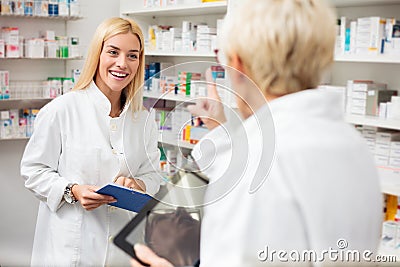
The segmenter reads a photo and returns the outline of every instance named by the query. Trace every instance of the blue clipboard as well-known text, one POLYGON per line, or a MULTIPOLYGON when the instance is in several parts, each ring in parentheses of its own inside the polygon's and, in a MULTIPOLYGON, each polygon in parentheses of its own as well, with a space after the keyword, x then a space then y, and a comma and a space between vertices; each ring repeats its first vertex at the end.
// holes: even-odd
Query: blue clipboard
POLYGON ((107 204, 109 205, 128 210, 135 212, 139 212, 148 202, 148 201, 152 199, 152 196, 132 189, 115 184, 110 183, 97 190, 96 193, 112 196, 118 201, 116 202, 107 204))

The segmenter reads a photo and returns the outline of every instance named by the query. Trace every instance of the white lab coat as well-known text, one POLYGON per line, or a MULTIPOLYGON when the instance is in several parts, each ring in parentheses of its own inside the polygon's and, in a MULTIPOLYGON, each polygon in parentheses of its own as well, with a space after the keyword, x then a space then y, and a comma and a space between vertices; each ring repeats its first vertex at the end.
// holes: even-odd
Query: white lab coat
POLYGON ((112 236, 119 232, 126 223, 135 215, 131 212, 105 205, 91 211, 85 211, 79 203, 73 205, 66 203, 63 199, 64 190, 68 183, 89 184, 102 186, 113 181, 116 176, 135 177, 144 181, 148 193, 153 194, 158 191, 160 179, 157 173, 160 152, 157 147, 157 129, 154 121, 148 120, 148 111, 140 111, 134 119, 133 113, 127 104, 120 117, 114 118, 109 117, 111 105, 108 99, 93 82, 88 89, 71 92, 57 98, 41 109, 35 122, 34 132, 26 147, 21 163, 21 174, 25 181, 25 185, 40 201, 31 262, 33 266, 127 266, 130 258, 112 243, 112 236))
MULTIPOLYGON (((336 95, 318 90, 307 90, 278 98, 265 105, 244 122, 243 131, 236 130, 227 134, 229 127, 218 127, 197 144, 192 152, 193 156, 203 170, 210 178, 212 184, 225 179, 221 186, 207 191, 206 201, 213 202, 205 206, 201 237, 201 267, 228 266, 255 266, 270 263, 274 265, 285 264, 293 264, 289 257, 290 250, 314 250, 319 253, 330 248, 338 250, 337 241, 342 238, 348 242, 348 249, 377 251, 382 219, 382 198, 378 178, 373 159, 363 139, 353 127, 344 122, 340 106, 340 99, 336 95), (259 163, 264 167, 263 175, 270 173, 260 187, 252 195, 249 191, 259 163), (288 254, 282 258, 285 262, 279 261, 277 254, 271 256, 271 250, 285 250, 288 254), (224 184, 234 185, 233 189, 224 195, 224 184), (236 140, 240 150, 236 151, 228 143, 236 140), (235 161, 235 155, 241 151, 242 163, 235 161), (268 152, 261 160, 262 141, 265 145, 263 150, 268 152), (273 115, 273 125, 270 121, 270 109, 273 115), (261 122, 265 126, 259 127, 257 119, 261 122), (237 184, 228 181, 239 180, 237 184), (274 151, 274 131, 276 147, 274 151), (260 131, 265 135, 261 138, 260 131), (240 148, 241 143, 247 144, 240 148)), ((348 265, 348 262, 329 262, 335 266, 340 263, 348 265)), ((315 261, 316 266, 322 262, 315 261)))

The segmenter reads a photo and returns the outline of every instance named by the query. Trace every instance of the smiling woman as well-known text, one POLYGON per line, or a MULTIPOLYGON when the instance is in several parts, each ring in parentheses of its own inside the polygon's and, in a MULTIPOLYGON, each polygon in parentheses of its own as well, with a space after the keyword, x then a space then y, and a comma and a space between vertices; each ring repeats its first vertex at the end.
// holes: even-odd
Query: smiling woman
POLYGON ((148 122, 148 111, 143 108, 141 87, 144 79, 144 68, 143 33, 133 20, 111 17, 98 26, 91 43, 82 73, 73 91, 57 98, 41 109, 35 122, 35 131, 27 145, 21 163, 21 174, 25 181, 25 186, 41 200, 38 215, 31 266, 123 266, 129 263, 127 256, 112 244, 112 235, 116 233, 135 215, 128 211, 108 207, 104 205, 116 201, 112 197, 95 193, 101 186, 112 182, 152 194, 158 192, 160 181, 157 168, 160 154, 157 145, 157 131, 155 122, 148 122), (127 148, 135 151, 126 154, 127 148), (138 166, 133 169, 127 166, 138 166))
POLYGON ((131 33, 127 33, 125 34, 118 34, 105 41, 100 57, 99 66, 95 78, 95 83, 103 93, 111 101, 111 108, 110 117, 118 117, 125 103, 122 102, 121 93, 134 77, 139 66, 140 42, 137 36, 131 33))

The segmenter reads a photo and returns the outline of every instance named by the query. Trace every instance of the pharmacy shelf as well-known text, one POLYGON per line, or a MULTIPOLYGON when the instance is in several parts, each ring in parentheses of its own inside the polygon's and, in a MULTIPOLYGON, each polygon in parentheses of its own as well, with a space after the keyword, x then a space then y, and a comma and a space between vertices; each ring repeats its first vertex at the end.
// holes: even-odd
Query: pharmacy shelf
POLYGON ((66 58, 37 58, 23 57, 11 58, 3 57, 5 58, 0 58, 0 60, 65 60, 83 60, 83 57, 66 58))
POLYGON ((221 1, 219 2, 209 2, 196 4, 161 7, 144 8, 140 10, 125 11, 121 13, 124 15, 135 16, 145 16, 143 17, 152 16, 160 16, 164 17, 173 16, 188 16, 193 15, 197 16, 200 15, 223 14, 227 12, 227 1, 221 1))
POLYGON ((400 196, 400 168, 392 168, 383 166, 379 166, 377 167, 380 178, 381 190, 383 193, 398 196, 400 196))
POLYGON ((159 51, 146 51, 145 54, 147 56, 157 56, 176 57, 200 57, 215 58, 215 53, 211 52, 177 52, 159 51))
POLYGON ((158 99, 175 101, 180 102, 195 103, 195 100, 190 97, 191 96, 178 95, 171 93, 173 92, 168 93, 164 93, 164 94, 156 92, 149 91, 145 90, 143 93, 144 98, 145 97, 158 99))
POLYGON ((389 119, 385 119, 375 116, 364 116, 360 115, 346 114, 345 116, 345 120, 350 123, 355 124, 364 125, 383 128, 398 130, 400 130, 400 120, 389 119))
POLYGON ((27 99, 6 99, 0 100, 0 108, 1 110, 12 109, 35 108, 40 108, 50 102, 54 98, 31 98, 27 99))
POLYGON ((380 6, 384 5, 395 4, 399 4, 400 2, 399 0, 328 0, 328 2, 337 7, 346 7, 363 6, 380 5, 380 6))
POLYGON ((3 141, 24 141, 29 140, 29 137, 20 137, 18 138, 0 138, 0 142, 3 141))
POLYGON ((20 19, 20 18, 33 19, 43 19, 58 20, 71 21, 83 19, 83 17, 79 16, 41 16, 33 15, 15 14, 0 14, 0 17, 14 17, 20 19))
POLYGON ((177 140, 176 137, 176 135, 171 135, 170 133, 166 133, 164 132, 159 135, 158 142, 161 144, 169 145, 181 148, 190 149, 194 148, 194 144, 192 144, 189 142, 181 140, 177 140))
POLYGON ((335 61, 338 62, 347 62, 368 63, 385 63, 400 64, 400 55, 389 55, 385 54, 371 55, 355 55, 350 54, 346 55, 347 54, 343 55, 335 55, 335 61))

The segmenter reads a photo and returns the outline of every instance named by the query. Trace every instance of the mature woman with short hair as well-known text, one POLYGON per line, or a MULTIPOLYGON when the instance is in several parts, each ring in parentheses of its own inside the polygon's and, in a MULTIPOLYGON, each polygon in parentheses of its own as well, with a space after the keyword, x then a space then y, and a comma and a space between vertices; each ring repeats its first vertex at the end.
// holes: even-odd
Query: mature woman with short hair
MULTIPOLYGON (((194 114, 201 117, 211 132, 194 147, 192 154, 199 166, 210 178, 210 182, 201 230, 200 266, 264 266, 267 262, 277 266, 298 263, 302 265, 319 264, 348 265, 352 262, 335 260, 327 251, 358 251, 362 254, 366 250, 376 252, 378 248, 382 214, 382 200, 377 173, 373 159, 365 142, 355 129, 344 121, 340 103, 341 99, 335 94, 317 89, 323 73, 332 65, 335 41, 335 14, 322 0, 244 0, 226 18, 221 45, 227 72, 237 99, 239 111, 244 119, 242 126, 231 131, 223 113, 215 88, 209 87, 209 102, 201 102, 189 108, 194 114)), ((145 256, 151 254, 145 246, 137 246, 136 253, 141 260, 153 266, 169 266, 154 256, 145 256)), ((132 259, 132 266, 140 266, 136 261, 132 259)))
POLYGON ((144 37, 138 25, 130 19, 110 18, 99 25, 94 35, 82 73, 73 91, 57 98, 41 109, 35 122, 35 130, 25 149, 21 164, 21 173, 25 181, 25 185, 40 201, 31 265, 33 266, 122 266, 127 264, 127 256, 112 244, 112 237, 135 215, 131 212, 105 205, 116 200, 112 197, 95 193, 102 185, 114 182, 120 185, 144 191, 153 194, 158 191, 160 180, 157 173, 158 163, 160 153, 157 147, 157 131, 155 122, 148 121, 148 112, 143 108, 141 87, 144 79, 144 37))

